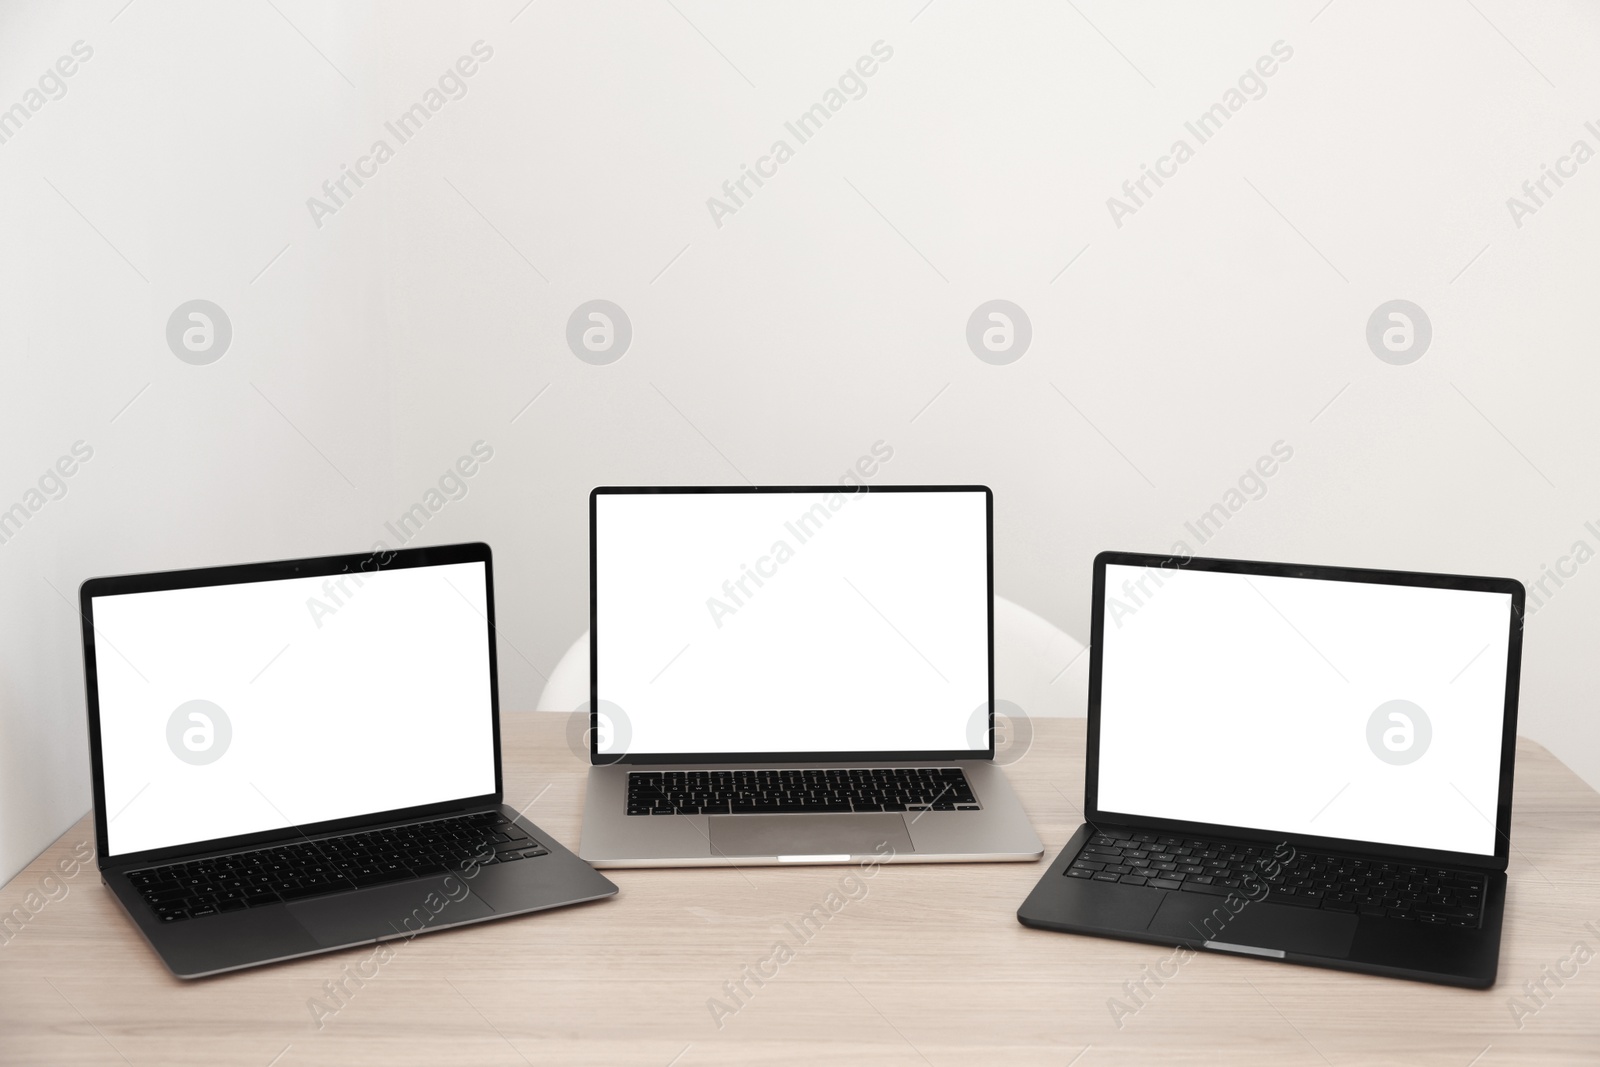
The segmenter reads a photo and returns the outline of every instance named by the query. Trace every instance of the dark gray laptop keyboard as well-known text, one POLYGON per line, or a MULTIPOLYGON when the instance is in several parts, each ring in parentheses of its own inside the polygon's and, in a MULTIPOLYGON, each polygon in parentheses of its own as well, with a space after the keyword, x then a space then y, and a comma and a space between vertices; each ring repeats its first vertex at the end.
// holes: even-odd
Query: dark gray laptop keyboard
POLYGON ((948 768, 917 768, 631 772, 628 776, 627 815, 702 814, 827 813, 980 810, 962 769, 948 768))
POLYGON ((1067 877, 1221 896, 1234 892, 1268 902, 1440 925, 1480 927, 1486 881, 1483 875, 1397 862, 1323 855, 1281 847, 1220 842, 1152 833, 1110 832, 1092 837, 1064 872, 1067 877), (1247 888, 1264 882, 1269 890, 1265 898, 1247 888))
POLYGON ((473 862, 482 865, 547 855, 548 850, 497 812, 485 812, 255 850, 131 871, 127 876, 163 923, 458 870, 473 862))

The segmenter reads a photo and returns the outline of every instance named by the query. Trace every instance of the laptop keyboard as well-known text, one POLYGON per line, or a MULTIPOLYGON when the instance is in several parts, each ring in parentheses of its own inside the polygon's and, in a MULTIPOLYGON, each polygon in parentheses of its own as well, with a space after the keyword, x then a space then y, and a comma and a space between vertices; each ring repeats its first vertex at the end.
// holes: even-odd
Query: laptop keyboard
POLYGON ((980 808, 960 767, 922 768, 631 772, 628 776, 627 815, 896 812, 926 810, 945 811, 976 811, 980 808))
POLYGON ((1265 882, 1270 890, 1265 900, 1275 903, 1431 924, 1480 927, 1486 879, 1481 875, 1391 861, 1365 860, 1296 851, 1286 860, 1279 860, 1272 846, 1237 844, 1150 833, 1108 833, 1092 837, 1065 871, 1067 877, 1221 896, 1236 892, 1248 897, 1244 885, 1265 882))
POLYGON ((166 865, 130 871, 128 877, 163 923, 386 883, 463 868, 470 860, 482 865, 547 855, 548 850, 497 812, 485 812, 166 865))

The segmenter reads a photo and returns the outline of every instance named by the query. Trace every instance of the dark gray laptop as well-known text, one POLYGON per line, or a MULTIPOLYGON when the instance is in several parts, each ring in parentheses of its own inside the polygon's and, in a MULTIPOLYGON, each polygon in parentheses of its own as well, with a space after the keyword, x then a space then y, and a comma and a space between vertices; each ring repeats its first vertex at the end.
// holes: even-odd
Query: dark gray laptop
POLYGON ((1524 589, 1511 579, 1102 552, 1094 563, 1085 799, 1085 820, 1017 913, 1024 925, 1470 987, 1488 987, 1496 978, 1506 893, 1524 589))
POLYGON ((607 897, 618 888, 502 801, 491 554, 488 545, 469 544, 88 580, 80 592, 99 866, 104 882, 173 974, 185 979, 607 897))

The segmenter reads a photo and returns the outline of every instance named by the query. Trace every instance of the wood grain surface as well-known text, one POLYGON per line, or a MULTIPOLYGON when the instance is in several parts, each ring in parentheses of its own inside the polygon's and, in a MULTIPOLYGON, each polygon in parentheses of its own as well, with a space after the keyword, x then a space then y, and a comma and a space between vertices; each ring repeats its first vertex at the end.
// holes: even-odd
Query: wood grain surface
MULTIPOLYGON (((418 937, 379 954, 369 946, 196 982, 172 979, 100 883, 91 861, 92 822, 85 817, 0 892, 0 1063, 289 1067, 313 1064, 521 1065, 900 1064, 1424 1064, 1454 1067, 1600 1062, 1600 927, 1600 797, 1538 744, 1519 742, 1509 901, 1498 986, 1474 992, 1210 954, 1175 960, 1169 949, 1024 929, 1014 916, 1045 864, 642 870, 608 872, 622 892, 610 901, 418 937), (1124 986, 1153 974, 1146 997, 1132 998, 1124 986)), ((507 798, 550 835, 577 847, 586 764, 568 747, 568 716, 521 712, 504 718, 507 798)), ((1084 720, 1040 720, 1029 750, 1007 769, 1051 857, 1081 822, 1084 720)))

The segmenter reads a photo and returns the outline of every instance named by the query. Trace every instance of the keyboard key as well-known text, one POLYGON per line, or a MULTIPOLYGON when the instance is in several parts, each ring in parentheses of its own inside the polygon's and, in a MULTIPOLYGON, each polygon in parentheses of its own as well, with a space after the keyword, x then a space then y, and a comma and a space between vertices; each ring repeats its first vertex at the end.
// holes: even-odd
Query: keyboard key
POLYGON ((322 894, 330 891, 325 884, 312 884, 278 889, 279 896, 285 900, 290 900, 322 894))
POLYGON ((1183 883, 1159 877, 1157 878, 1151 878, 1148 883, 1149 885, 1157 888, 1173 890, 1182 888, 1183 883))
POLYGON ((1143 885, 1147 884, 1147 879, 1142 876, 1130 874, 1120 876, 1120 884, 1137 885, 1143 885))
POLYGON ((1477 917, 1476 913, 1462 909, 1426 907, 1418 907, 1416 911, 1417 917, 1425 920, 1435 917, 1447 920, 1472 920, 1475 926, 1477 917))

